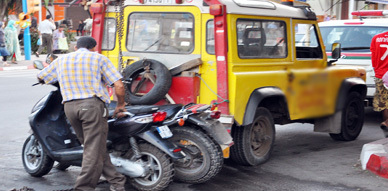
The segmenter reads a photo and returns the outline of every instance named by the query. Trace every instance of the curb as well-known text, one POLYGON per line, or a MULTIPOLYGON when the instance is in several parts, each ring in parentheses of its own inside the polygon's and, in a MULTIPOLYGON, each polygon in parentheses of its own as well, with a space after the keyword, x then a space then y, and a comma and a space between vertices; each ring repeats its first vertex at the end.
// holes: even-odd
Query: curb
POLYGON ((30 65, 26 66, 16 66, 4 67, 0 67, 0 71, 7 71, 22 70, 31 69, 35 69, 33 65, 30 65))
POLYGON ((360 158, 363 171, 364 170, 368 170, 384 178, 388 178, 388 138, 383 139, 379 140, 366 144, 364 144, 361 153, 360 158))

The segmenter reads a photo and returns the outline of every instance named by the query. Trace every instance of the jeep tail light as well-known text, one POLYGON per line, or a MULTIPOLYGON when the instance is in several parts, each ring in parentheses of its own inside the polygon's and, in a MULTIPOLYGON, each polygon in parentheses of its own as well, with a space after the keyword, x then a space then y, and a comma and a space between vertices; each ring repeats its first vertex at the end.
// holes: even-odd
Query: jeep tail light
POLYGON ((221 115, 221 112, 219 111, 212 111, 210 115, 211 118, 215 119, 219 119, 221 115))
POLYGON ((167 113, 165 112, 157 112, 152 114, 153 118, 153 122, 160 122, 164 121, 167 115, 167 113))
POLYGON ((219 16, 222 15, 222 5, 220 4, 213 4, 215 5, 210 5, 210 14, 215 16, 219 16))

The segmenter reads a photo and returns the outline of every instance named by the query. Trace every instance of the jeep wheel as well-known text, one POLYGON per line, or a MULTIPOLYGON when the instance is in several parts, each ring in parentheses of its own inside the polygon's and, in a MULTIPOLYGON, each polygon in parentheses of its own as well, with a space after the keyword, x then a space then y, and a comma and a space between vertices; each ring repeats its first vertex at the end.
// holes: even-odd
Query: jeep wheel
POLYGON ((256 111, 255 118, 252 124, 244 127, 236 127, 233 131, 233 137, 235 145, 231 147, 231 158, 236 162, 242 165, 250 165, 252 166, 261 164, 266 162, 269 158, 273 149, 275 138, 275 129, 273 117, 268 109, 260 107, 256 111))
POLYGON ((351 141, 356 139, 359 135, 362 129, 362 128, 364 121, 364 108, 363 101, 360 94, 356 92, 351 92, 346 99, 346 102, 344 108, 342 109, 341 132, 342 133, 336 134, 330 134, 331 138, 335 140, 344 141, 351 141))
POLYGON ((172 78, 171 74, 166 66, 159 62, 151 59, 137 61, 133 63, 125 68, 123 73, 125 86, 125 101, 133 105, 150 105, 154 104, 163 99, 168 92, 170 88, 172 82, 172 78), (154 84, 153 85, 150 90, 144 93, 143 92, 146 88, 147 80, 154 84), (145 76, 146 71, 149 71, 148 76, 145 76), (136 81, 139 77, 140 81, 136 81))

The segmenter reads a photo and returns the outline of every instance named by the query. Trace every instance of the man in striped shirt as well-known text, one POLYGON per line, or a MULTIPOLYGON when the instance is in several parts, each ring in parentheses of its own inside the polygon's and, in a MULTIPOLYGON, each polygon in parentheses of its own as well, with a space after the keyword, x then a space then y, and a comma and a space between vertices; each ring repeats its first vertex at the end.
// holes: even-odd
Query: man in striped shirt
POLYGON ((106 88, 107 84, 114 85, 118 103, 114 113, 117 117, 121 117, 120 113, 127 110, 125 110, 124 96, 125 92, 121 74, 115 68, 108 58, 100 54, 93 52, 97 42, 91 37, 81 37, 77 42, 76 51, 58 58, 38 74, 38 79, 42 82, 49 84, 59 82, 66 115, 76 133, 79 140, 84 146, 82 169, 80 174, 77 178, 75 186, 75 190, 84 191, 94 190, 102 173, 111 185, 110 190, 124 191, 125 177, 116 171, 110 160, 109 154, 106 149, 106 142, 108 130, 108 126, 107 122, 108 112, 106 106, 110 101, 109 95, 106 88))

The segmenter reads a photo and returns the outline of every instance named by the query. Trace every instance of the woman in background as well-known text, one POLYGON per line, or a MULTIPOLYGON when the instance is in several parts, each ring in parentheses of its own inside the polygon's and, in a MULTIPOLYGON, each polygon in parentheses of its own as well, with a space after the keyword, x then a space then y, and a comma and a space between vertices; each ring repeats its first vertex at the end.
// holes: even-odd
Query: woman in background
POLYGON ((16 60, 17 61, 18 61, 22 60, 21 55, 20 47, 19 42, 17 29, 15 27, 15 21, 13 20, 9 20, 7 25, 4 30, 6 42, 6 47, 9 52, 11 56, 8 59, 9 61, 10 59, 13 64, 17 64, 16 60))
POLYGON ((10 65, 6 62, 7 60, 7 56, 9 56, 9 53, 7 49, 6 50, 5 38, 4 27, 4 23, 0 21, 0 56, 4 57, 3 58, 2 61, 3 59, 3 66, 8 66, 10 65))
POLYGON ((64 30, 65 26, 66 25, 61 24, 58 29, 53 32, 53 51, 54 49, 53 53, 56 54, 60 54, 61 52, 61 50, 59 48, 59 38, 64 38, 65 36, 64 30))

